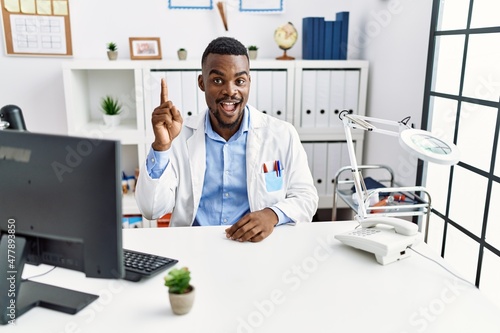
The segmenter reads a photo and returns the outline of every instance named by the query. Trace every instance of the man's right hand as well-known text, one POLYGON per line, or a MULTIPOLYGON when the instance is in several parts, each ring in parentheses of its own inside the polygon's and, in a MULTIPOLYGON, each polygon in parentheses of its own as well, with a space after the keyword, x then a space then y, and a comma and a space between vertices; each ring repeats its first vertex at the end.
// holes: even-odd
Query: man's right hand
POLYGON ((165 79, 161 79, 161 84, 160 105, 153 111, 152 118, 152 125, 155 137, 152 148, 157 151, 161 151, 168 150, 171 146, 172 141, 178 136, 181 130, 183 121, 182 117, 179 111, 172 102, 168 100, 168 88, 165 79))

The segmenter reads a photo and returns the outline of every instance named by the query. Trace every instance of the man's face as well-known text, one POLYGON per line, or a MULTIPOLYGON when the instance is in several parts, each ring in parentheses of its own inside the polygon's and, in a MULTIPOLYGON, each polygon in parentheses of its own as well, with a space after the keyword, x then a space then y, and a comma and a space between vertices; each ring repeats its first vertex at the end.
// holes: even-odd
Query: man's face
POLYGON ((198 79, 198 83, 201 90, 205 92, 205 97, 207 105, 209 109, 212 126, 217 133, 220 130, 236 132, 240 125, 246 103, 247 103, 250 89, 249 63, 247 57, 243 55, 239 56, 229 55, 209 54, 203 65, 202 74, 198 79))

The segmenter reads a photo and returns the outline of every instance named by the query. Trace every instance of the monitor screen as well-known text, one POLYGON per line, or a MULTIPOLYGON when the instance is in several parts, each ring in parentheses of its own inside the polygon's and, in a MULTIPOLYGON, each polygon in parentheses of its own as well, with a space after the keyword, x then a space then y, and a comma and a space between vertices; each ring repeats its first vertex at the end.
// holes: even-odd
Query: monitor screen
POLYGON ((1 324, 5 324, 35 306, 42 306, 74 314, 98 296, 63 289, 30 281, 20 281, 24 263, 37 265, 41 263, 83 272, 87 277, 104 278, 120 278, 124 277, 122 242, 122 236, 120 142, 67 136, 0 130, 0 291, 1 324), (15 289, 13 293, 3 291, 15 289))

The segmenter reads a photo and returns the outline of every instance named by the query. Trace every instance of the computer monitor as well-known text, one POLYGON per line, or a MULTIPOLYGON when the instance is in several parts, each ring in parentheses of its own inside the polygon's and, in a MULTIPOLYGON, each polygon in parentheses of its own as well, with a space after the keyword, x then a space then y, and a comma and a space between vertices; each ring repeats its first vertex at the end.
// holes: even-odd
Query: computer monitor
POLYGON ((36 305, 68 313, 76 313, 97 298, 97 296, 61 288, 28 280, 20 281, 25 263, 37 265, 41 263, 83 272, 89 278, 120 278, 124 276, 122 237, 120 142, 117 141, 3 130, 0 135, 0 324, 8 324, 36 305))

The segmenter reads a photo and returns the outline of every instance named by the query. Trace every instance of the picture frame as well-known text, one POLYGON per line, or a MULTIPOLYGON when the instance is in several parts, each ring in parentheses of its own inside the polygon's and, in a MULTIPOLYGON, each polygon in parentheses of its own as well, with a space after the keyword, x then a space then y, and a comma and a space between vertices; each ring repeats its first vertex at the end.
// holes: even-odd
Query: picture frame
POLYGON ((162 59, 160 37, 129 37, 130 55, 131 60, 141 60, 162 59))

